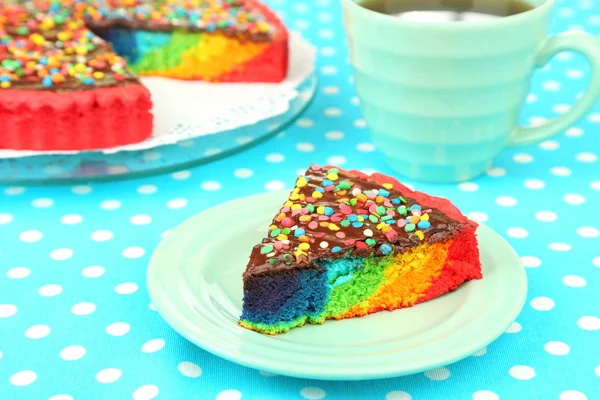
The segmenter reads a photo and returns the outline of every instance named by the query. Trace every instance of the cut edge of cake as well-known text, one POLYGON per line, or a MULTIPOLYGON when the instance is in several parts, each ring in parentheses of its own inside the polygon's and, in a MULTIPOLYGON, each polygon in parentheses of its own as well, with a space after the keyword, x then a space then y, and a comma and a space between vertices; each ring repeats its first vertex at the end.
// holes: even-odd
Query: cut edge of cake
POLYGON ((254 248, 244 276, 244 305, 239 325, 266 334, 277 334, 308 323, 319 324, 328 319, 342 319, 362 316, 384 310, 390 311, 415 305, 456 289, 465 281, 482 278, 476 235, 477 224, 466 217, 448 200, 413 191, 391 177, 376 173, 370 176, 357 171, 344 171, 338 168, 312 166, 298 181, 288 200, 274 219, 267 237, 254 248), (355 212, 370 208, 361 206, 361 202, 336 202, 341 200, 358 197, 351 194, 363 185, 365 194, 371 186, 390 201, 386 202, 377 196, 372 201, 385 209, 371 208, 379 217, 393 216, 384 220, 363 218, 363 226, 353 216, 366 215, 355 212), (325 189, 320 199, 310 199, 318 187, 326 188, 332 182, 334 187, 325 189), (428 223, 412 218, 416 226, 406 228, 413 214, 419 214, 428 223), (399 222, 405 207, 407 212, 407 224, 399 222), (290 249, 283 249, 274 243, 287 241, 290 249), (312 230, 307 226, 315 219, 319 225, 312 230), (281 227, 292 224, 287 236, 281 227), (301 204, 300 212, 293 212, 294 204, 301 204), (330 243, 339 245, 340 249, 331 248, 330 243), (309 204, 314 204, 314 211, 310 212, 309 204), (341 222, 349 219, 354 221, 349 224, 341 222), (317 209, 322 202, 325 209, 317 209), (394 226, 390 231, 384 226, 394 226))

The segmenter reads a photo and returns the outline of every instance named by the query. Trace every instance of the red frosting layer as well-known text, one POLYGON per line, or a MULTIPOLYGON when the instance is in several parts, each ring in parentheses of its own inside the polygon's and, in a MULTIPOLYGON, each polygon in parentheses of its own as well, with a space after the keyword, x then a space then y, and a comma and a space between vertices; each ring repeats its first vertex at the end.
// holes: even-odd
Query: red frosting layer
POLYGON ((45 91, 5 90, 0 91, 0 148, 18 150, 88 150, 112 147, 143 141, 151 135, 153 124, 150 110, 152 105, 148 90, 140 84, 131 85, 93 90, 58 93, 45 91))

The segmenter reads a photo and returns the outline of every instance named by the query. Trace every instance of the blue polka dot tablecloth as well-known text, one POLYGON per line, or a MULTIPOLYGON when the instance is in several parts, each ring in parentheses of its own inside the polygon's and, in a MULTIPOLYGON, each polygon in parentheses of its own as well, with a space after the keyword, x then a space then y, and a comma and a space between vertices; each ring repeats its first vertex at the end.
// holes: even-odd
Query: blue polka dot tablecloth
MULTIPOLYGON (((528 300, 520 316, 498 340, 464 360, 443 368, 402 378, 359 382, 327 382, 278 376, 235 365, 199 349, 175 333, 154 310, 145 288, 145 272, 151 252, 168 231, 192 215, 225 201, 269 190, 289 188, 310 162, 392 174, 371 142, 355 96, 338 0, 270 0, 291 29, 298 30, 317 46, 320 84, 316 98, 302 117, 278 136, 244 152, 187 170, 135 180, 75 186, 0 187, 0 400, 220 399, 372 399, 393 400, 452 399, 495 400, 499 399, 600 400, 600 200, 600 106, 569 130, 538 145, 504 151, 487 175, 471 182, 447 185, 406 182, 416 188, 452 199, 464 212, 501 233, 521 255, 529 281, 528 300)), ((589 68, 581 57, 563 52, 534 76, 522 122, 537 124, 567 111, 589 82, 589 68)), ((600 2, 593 0, 557 0, 552 31, 583 29, 600 35, 600 2)))

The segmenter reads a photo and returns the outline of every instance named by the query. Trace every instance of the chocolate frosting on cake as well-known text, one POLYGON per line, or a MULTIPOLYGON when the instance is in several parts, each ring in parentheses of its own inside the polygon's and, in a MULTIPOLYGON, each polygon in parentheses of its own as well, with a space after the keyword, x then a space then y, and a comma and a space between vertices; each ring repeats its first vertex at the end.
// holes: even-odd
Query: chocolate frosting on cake
POLYGON ((270 226, 269 235, 253 248, 245 274, 256 274, 271 270, 318 267, 314 262, 323 259, 330 260, 349 256, 366 257, 372 254, 383 256, 401 253, 424 242, 434 243, 447 241, 461 229, 461 224, 435 208, 430 208, 399 192, 391 183, 382 185, 372 180, 360 178, 334 168, 330 169, 313 166, 296 181, 296 187, 270 226))

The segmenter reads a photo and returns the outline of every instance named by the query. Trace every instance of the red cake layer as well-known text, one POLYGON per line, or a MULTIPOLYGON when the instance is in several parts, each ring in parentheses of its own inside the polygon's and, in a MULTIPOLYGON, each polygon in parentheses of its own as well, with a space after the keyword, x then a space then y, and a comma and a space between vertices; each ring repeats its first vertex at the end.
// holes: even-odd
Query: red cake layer
POLYGON ((10 90, 0 90, 0 148, 16 150, 91 150, 118 146, 143 141, 151 135, 153 124, 152 116, 150 112, 152 105, 148 90, 140 84, 130 84, 125 86, 59 93, 46 91, 10 90))

